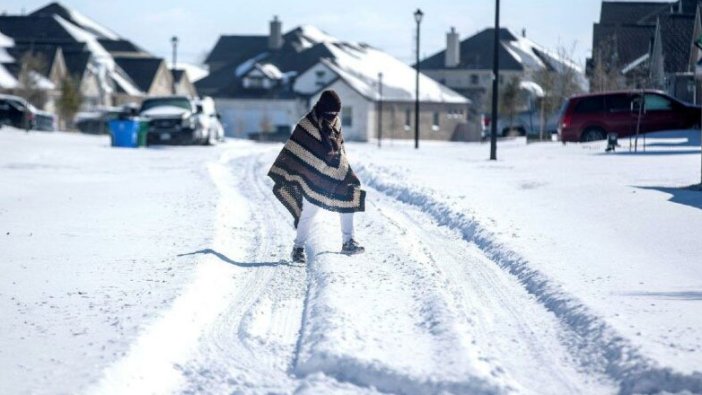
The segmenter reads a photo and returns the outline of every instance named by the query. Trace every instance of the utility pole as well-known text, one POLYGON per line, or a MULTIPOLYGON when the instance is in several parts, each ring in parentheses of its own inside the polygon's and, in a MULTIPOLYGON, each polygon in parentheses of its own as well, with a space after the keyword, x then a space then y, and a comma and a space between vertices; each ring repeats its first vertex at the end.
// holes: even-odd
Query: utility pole
POLYGON ((383 84, 382 82, 383 74, 381 71, 378 75, 379 96, 378 107, 378 147, 380 148, 382 144, 382 123, 383 101, 383 84))
POLYGON ((490 156, 490 160, 497 160, 497 134, 498 112, 499 82, 499 49, 500 27, 499 17, 500 9, 500 1, 496 0, 495 17, 494 43, 493 48, 493 73, 492 96, 491 132, 490 156))
POLYGON ((416 81, 415 104, 415 149, 419 148, 419 83, 420 63, 419 65, 420 57, 420 24, 423 16, 423 12, 418 8, 414 14, 417 27, 416 28, 416 81))

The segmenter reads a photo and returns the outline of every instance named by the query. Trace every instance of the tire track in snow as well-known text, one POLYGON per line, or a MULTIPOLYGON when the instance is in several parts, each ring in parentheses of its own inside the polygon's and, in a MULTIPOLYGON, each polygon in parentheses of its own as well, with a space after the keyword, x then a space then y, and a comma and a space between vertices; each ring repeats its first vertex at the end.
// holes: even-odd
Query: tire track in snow
POLYGON ((539 303, 554 314, 571 333, 569 347, 573 356, 578 358, 583 369, 605 374, 619 385, 618 393, 623 395, 643 393, 680 392, 702 393, 702 373, 682 374, 663 367, 643 354, 626 339, 621 336, 600 317, 592 312, 576 298, 569 294, 547 276, 536 269, 518 253, 501 244, 489 230, 472 216, 455 211, 449 206, 434 197, 431 191, 411 187, 400 180, 392 183, 389 172, 375 167, 357 166, 357 173, 363 181, 375 189, 392 198, 420 209, 439 224, 459 232, 464 240, 474 244, 492 261, 517 278, 527 292, 533 295, 539 303))
POLYGON ((505 376, 499 367, 481 355, 481 350, 472 343, 471 324, 463 319, 446 287, 446 282, 432 263, 432 252, 425 246, 408 239, 408 231, 379 214, 379 207, 371 203, 357 221, 357 234, 368 250, 366 254, 350 257, 336 253, 341 243, 338 230, 338 215, 326 212, 318 217, 318 229, 313 230, 308 251, 315 257, 309 268, 310 287, 298 361, 294 370, 299 377, 322 373, 339 381, 388 393, 417 394, 433 393, 478 394, 507 393, 520 386, 505 376))
POLYGON ((135 393, 168 393, 231 392, 235 390, 278 391, 295 386, 288 373, 299 328, 305 281, 305 268, 280 265, 277 259, 283 253, 274 240, 290 239, 290 235, 282 235, 279 213, 273 209, 271 200, 263 195, 256 153, 238 147, 225 151, 218 162, 210 164, 209 170, 220 194, 217 210, 216 234, 210 248, 184 253, 202 255, 193 281, 153 324, 147 327, 131 347, 126 356, 106 369, 101 380, 88 389, 88 393, 112 394, 135 393), (271 295, 267 288, 283 290, 282 282, 291 290, 287 295, 271 295), (286 306, 279 304, 286 296, 291 300, 286 306))
MULTIPOLYGON (((88 393, 111 394, 119 394, 136 392, 161 394, 175 392, 185 384, 185 379, 178 366, 188 360, 198 347, 198 340, 203 331, 213 323, 226 305, 225 301, 230 297, 232 287, 240 279, 233 277, 235 271, 233 266, 223 264, 214 254, 205 254, 200 261, 192 282, 170 306, 164 306, 164 311, 154 323, 147 327, 132 345, 127 354, 104 371, 102 379, 87 390, 88 393)), ((236 211, 240 207, 246 207, 246 201, 239 195, 230 195, 228 200, 220 199, 217 209, 216 233, 212 243, 215 248, 226 242, 231 224, 240 221, 245 221, 250 214, 246 210, 236 211)), ((212 177, 218 189, 224 188, 223 179, 227 174, 221 172, 223 165, 240 157, 243 152, 228 151, 223 154, 218 163, 211 164, 209 168, 212 177)), ((243 247, 239 254, 246 255, 247 240, 241 239, 243 247)))
MULTIPOLYGON (((226 171, 239 167, 245 168, 238 180, 230 179, 229 186, 244 197, 251 213, 250 218, 234 231, 255 234, 251 243, 254 247, 247 256, 239 271, 248 273, 248 280, 227 303, 227 307, 201 338, 197 356, 182 367, 190 383, 182 392, 197 393, 203 391, 219 393, 251 393, 286 392, 298 384, 288 373, 291 367, 300 326, 306 287, 306 271, 304 266, 292 266, 278 258, 287 255, 292 232, 282 220, 288 213, 282 213, 278 203, 274 201, 265 177, 266 164, 261 162, 261 153, 242 158, 241 163, 233 163, 226 171)), ((235 192, 231 190, 224 193, 224 198, 235 192)))
POLYGON ((546 310, 512 278, 503 272, 478 249, 465 243, 453 232, 440 228, 425 214, 416 209, 383 196, 378 196, 377 211, 392 224, 403 231, 406 243, 414 247, 415 253, 426 254, 432 265, 436 266, 454 297, 456 306, 463 311, 463 318, 472 325, 473 345, 481 350, 482 357, 495 363, 498 369, 520 385, 518 393, 547 394, 569 394, 612 393, 614 386, 601 376, 592 372, 583 372, 562 343, 563 329, 555 316, 546 310))

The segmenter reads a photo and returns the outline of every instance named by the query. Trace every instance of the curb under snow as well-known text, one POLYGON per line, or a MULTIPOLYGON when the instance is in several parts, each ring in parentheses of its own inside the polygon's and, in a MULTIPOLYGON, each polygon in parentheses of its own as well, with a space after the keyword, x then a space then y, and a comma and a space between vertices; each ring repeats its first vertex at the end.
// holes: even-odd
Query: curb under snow
POLYGON ((602 318, 593 313, 576 298, 566 292, 546 275, 533 267, 528 261, 505 245, 473 216, 458 212, 434 197, 430 190, 416 190, 399 183, 386 181, 387 177, 383 177, 364 166, 357 166, 357 173, 368 186, 403 203, 418 207, 433 218, 438 224, 460 232, 464 240, 474 243, 492 260, 509 273, 517 277, 521 284, 548 310, 555 314, 568 330, 575 334, 575 343, 569 347, 577 349, 577 355, 583 365, 602 372, 619 384, 619 394, 653 394, 663 392, 683 392, 702 393, 702 373, 697 372, 687 375, 675 372, 669 368, 662 368, 654 361, 641 354, 639 350, 619 334, 602 318))

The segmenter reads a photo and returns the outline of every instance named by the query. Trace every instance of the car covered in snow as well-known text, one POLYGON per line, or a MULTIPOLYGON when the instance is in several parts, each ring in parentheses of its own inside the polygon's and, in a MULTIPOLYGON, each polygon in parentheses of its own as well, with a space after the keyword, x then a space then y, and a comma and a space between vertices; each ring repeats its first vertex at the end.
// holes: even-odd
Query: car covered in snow
POLYGON ((145 99, 140 107, 139 114, 148 124, 147 144, 214 144, 219 138, 221 125, 215 111, 213 102, 194 99, 186 96, 163 96, 161 97, 153 97, 145 99))

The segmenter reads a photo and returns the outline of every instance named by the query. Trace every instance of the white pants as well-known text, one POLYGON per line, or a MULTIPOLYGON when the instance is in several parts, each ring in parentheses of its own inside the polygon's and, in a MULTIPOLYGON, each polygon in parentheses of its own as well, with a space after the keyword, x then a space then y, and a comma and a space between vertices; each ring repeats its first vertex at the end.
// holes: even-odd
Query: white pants
MULTIPOLYGON (((297 228, 297 234, 294 243, 295 248, 300 248, 304 247, 309 235, 313 218, 321 208, 311 203, 303 198, 302 212, 301 213, 297 228)), ((342 237, 344 243, 352 239, 354 235, 353 218, 353 213, 340 213, 340 218, 342 237)))

